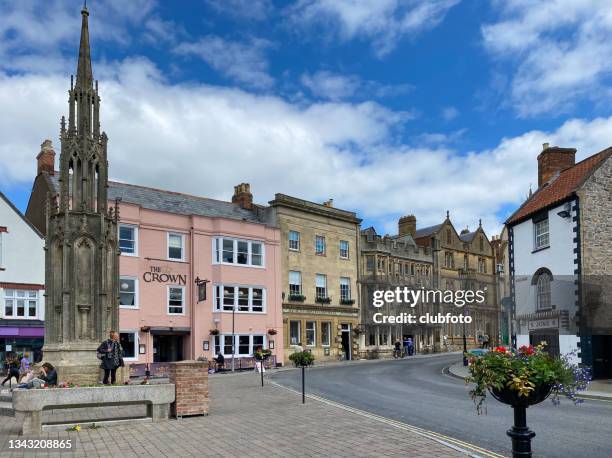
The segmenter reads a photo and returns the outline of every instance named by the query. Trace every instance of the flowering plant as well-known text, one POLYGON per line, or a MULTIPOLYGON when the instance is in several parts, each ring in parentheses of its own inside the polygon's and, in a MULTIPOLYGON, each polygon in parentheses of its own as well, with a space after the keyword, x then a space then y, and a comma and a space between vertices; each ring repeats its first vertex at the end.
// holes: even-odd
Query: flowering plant
POLYGON ((543 349, 547 343, 543 342, 536 346, 522 346, 517 350, 510 350, 505 347, 496 347, 490 352, 482 356, 470 358, 470 376, 466 379, 467 383, 473 382, 477 385, 469 392, 476 405, 479 415, 488 391, 492 392, 497 399, 496 393, 507 392, 516 399, 529 403, 537 403, 544 399, 550 391, 552 400, 555 405, 560 403, 559 396, 564 395, 577 404, 583 401, 577 397, 577 392, 585 390, 591 378, 589 370, 585 368, 580 368, 571 361, 576 352, 570 353, 561 357, 551 357, 543 349), (545 392, 544 396, 540 399, 541 392, 545 392))
POLYGON ((271 356, 272 353, 271 350, 267 349, 260 349, 255 352, 255 359, 259 361, 265 360, 266 359, 271 356))

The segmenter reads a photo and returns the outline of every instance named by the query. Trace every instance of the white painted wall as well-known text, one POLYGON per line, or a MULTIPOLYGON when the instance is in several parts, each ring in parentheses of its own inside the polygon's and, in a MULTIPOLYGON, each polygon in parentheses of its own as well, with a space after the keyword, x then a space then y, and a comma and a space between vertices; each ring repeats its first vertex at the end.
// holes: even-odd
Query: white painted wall
MULTIPOLYGON (((573 241, 576 234, 573 230, 576 224, 573 220, 576 211, 571 210, 569 218, 563 218, 557 214, 566 208, 566 204, 562 204, 548 211, 549 225, 549 248, 534 252, 534 225, 530 219, 513 227, 513 238, 516 314, 518 316, 536 312, 536 286, 531 283, 536 271, 541 268, 546 268, 550 270, 554 279, 551 285, 551 302, 558 311, 567 310, 570 318, 570 331, 560 329, 559 343, 561 355, 577 349, 578 339, 575 334, 575 321, 573 320, 576 310, 575 304, 576 300, 574 278, 574 270, 578 267, 574 264, 576 243, 573 241)), ((526 324, 517 328, 517 346, 529 345, 529 334, 526 324)), ((572 201, 571 208, 576 203, 572 201)))
MULTIPOLYGON (((0 195, 0 226, 6 226, 8 232, 1 233, 1 246, 0 267, 5 270, 0 270, 0 283, 14 283, 45 284, 45 263, 44 240, 0 195)), ((39 302, 38 319, 44 319, 44 291, 39 291, 39 302)), ((4 289, 0 287, 0 318, 4 317, 4 289)))

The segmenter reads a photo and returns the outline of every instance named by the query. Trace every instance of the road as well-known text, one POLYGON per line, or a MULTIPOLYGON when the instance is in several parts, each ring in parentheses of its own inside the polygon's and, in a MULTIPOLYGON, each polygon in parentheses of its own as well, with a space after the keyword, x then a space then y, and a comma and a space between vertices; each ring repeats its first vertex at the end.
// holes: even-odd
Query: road
MULTIPOLYGON (((510 455, 511 443, 505 432, 513 422, 512 409, 498 402, 491 397, 487 397, 487 414, 478 416, 464 381, 443 373, 444 368, 457 362, 461 357, 456 354, 399 360, 390 360, 318 367, 307 369, 306 380, 307 392, 356 408, 465 441, 504 455, 510 455)), ((538 435, 531 441, 535 457, 612 457, 612 402, 589 400, 578 406, 563 398, 560 406, 555 406, 548 400, 527 410, 527 424, 538 435)), ((270 375, 276 383, 301 391, 301 371, 293 370, 270 375)))

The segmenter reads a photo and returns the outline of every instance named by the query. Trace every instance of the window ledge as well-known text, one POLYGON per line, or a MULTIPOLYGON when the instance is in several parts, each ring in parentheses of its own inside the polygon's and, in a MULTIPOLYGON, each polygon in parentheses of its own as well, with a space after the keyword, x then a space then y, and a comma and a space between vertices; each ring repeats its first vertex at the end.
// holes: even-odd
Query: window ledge
POLYGON ((130 306, 120 305, 119 307, 120 309, 133 310, 138 310, 141 308, 138 306, 130 306))
POLYGON ((532 254, 537 252, 545 250, 550 248, 550 245, 546 245, 548 246, 538 247, 540 248, 535 248, 532 252, 532 254))

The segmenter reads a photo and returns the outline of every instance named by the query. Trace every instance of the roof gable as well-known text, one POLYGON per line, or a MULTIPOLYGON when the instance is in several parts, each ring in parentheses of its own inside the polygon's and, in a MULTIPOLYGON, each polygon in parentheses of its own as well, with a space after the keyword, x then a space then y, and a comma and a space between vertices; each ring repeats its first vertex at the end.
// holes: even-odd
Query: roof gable
POLYGON ((612 146, 577 163, 573 166, 563 171, 552 181, 548 184, 541 187, 529 198, 523 203, 515 213, 508 218, 506 224, 513 225, 531 216, 539 211, 561 202, 573 195, 582 185, 591 174, 607 159, 612 155, 612 146))

